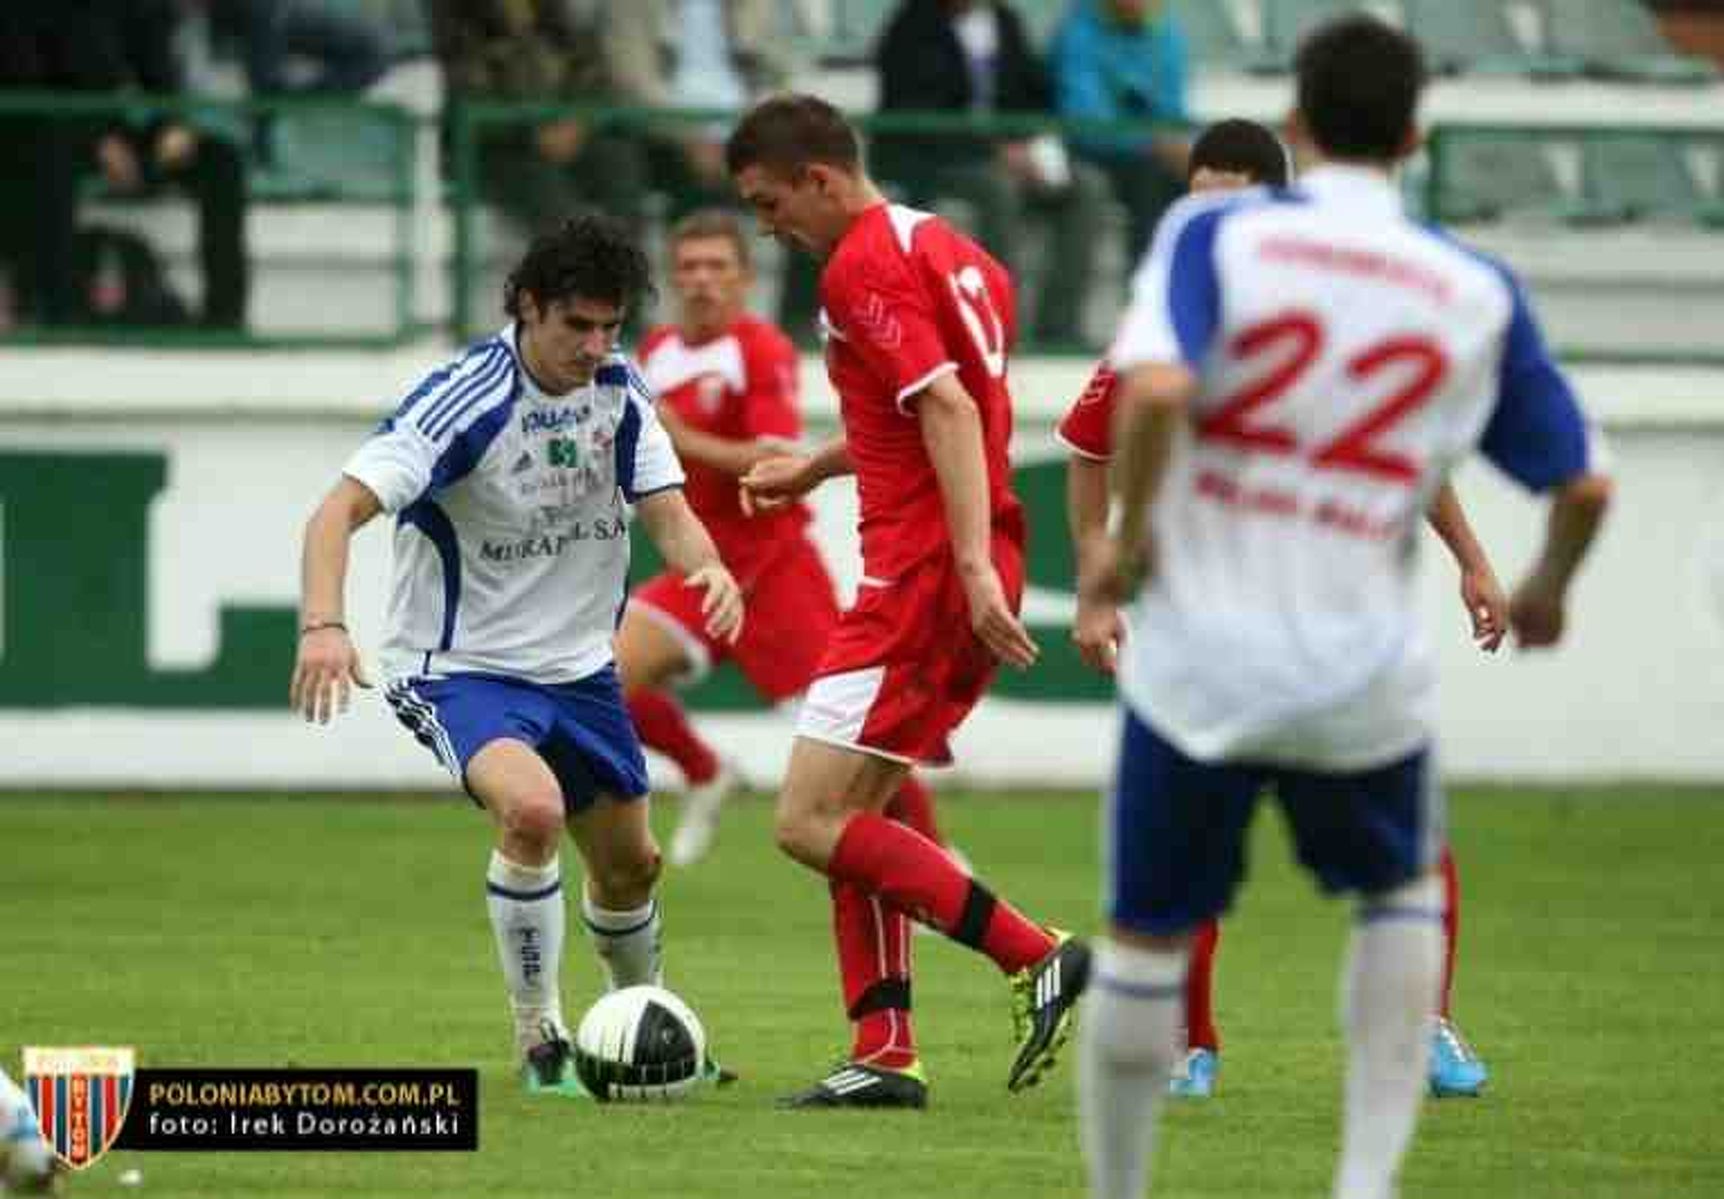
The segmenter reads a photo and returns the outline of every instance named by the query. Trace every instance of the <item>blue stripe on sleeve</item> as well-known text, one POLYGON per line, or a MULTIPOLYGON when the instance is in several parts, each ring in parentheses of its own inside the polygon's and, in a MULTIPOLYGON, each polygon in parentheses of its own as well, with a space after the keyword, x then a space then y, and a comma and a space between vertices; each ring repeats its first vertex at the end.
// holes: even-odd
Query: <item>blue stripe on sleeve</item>
POLYGON ((439 652, 449 650, 452 646, 461 589, 461 570, 459 546, 453 523, 441 507, 429 499, 421 498, 401 511, 398 518, 401 523, 417 528, 429 539, 438 553, 443 575, 444 610, 439 647, 439 652))
POLYGON ((420 418, 418 423, 421 430, 433 441, 441 439, 466 414, 477 404, 500 387, 509 385, 512 381, 512 358, 499 347, 498 352, 488 358, 482 368, 461 385, 452 390, 420 418))
POLYGON ((463 357, 433 373, 408 398, 395 413, 395 420, 403 419, 417 406, 420 426, 424 430, 427 421, 439 410, 452 401, 457 393, 465 391, 492 363, 498 346, 494 340, 471 348, 463 357))
POLYGON ((407 417, 418 403, 444 386, 462 363, 457 361, 447 364, 425 377, 416 388, 403 399, 389 418, 384 419, 379 431, 386 432, 391 430, 396 422, 407 417))
POLYGON ((453 438, 434 463, 425 495, 435 495, 471 472, 487 451, 512 414, 519 390, 518 379, 507 392, 497 392, 493 394, 491 407, 453 438))
POLYGON ((1168 272, 1168 312, 1185 363, 1194 369, 1200 366, 1213 340, 1220 318, 1220 290, 1215 261, 1215 241, 1222 217, 1230 209, 1213 209, 1198 214, 1189 220, 1177 235, 1168 272))
POLYGON ((650 404, 654 402, 655 394, 632 360, 626 363, 629 384, 632 390, 645 402, 650 404))
POLYGON ((1481 452, 1506 474, 1530 490, 1543 491, 1579 476, 1588 469, 1588 442, 1584 416, 1566 378, 1551 359, 1538 326, 1522 290, 1511 273, 1497 265, 1512 296, 1513 309, 1500 370, 1498 401, 1480 441, 1481 452))
POLYGON ((642 419, 633 399, 629 397, 625 401, 624 413, 618 427, 614 445, 616 454, 615 467, 617 483, 627 501, 632 504, 638 498, 634 488, 636 459, 642 426, 642 419))

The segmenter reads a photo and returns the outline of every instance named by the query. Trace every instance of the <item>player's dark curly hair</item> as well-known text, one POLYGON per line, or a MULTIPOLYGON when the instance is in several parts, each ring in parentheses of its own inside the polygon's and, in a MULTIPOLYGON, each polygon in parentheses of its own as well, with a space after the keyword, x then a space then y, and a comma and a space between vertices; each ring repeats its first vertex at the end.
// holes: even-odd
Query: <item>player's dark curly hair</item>
POLYGON ((1327 157, 1388 164, 1400 156, 1415 119, 1417 103, 1428 75, 1420 45, 1410 36, 1369 15, 1357 14, 1336 18, 1317 27, 1300 44, 1295 56, 1298 108, 1315 143, 1327 157))
POLYGON ((1193 145, 1189 159, 1189 173, 1194 174, 1201 169, 1245 174, 1253 183, 1285 188, 1289 181, 1289 162, 1286 150, 1273 132, 1257 122, 1243 119, 1227 119, 1213 123, 1204 130, 1193 145))
POLYGON ((521 295, 530 293, 540 307, 577 297, 616 305, 627 313, 656 298, 649 260, 630 228, 624 222, 600 212, 583 212, 564 221, 558 228, 537 236, 504 285, 504 309, 510 317, 520 317, 521 295))

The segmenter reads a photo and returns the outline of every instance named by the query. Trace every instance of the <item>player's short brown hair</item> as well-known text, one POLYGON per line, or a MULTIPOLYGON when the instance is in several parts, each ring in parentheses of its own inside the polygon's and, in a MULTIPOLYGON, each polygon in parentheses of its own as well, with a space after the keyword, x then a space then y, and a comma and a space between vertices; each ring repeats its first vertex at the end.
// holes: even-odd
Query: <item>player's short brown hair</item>
POLYGON ((726 143, 726 167, 733 176, 751 166, 760 166, 781 175, 792 176, 811 164, 823 164, 854 173, 860 169, 862 160, 860 143, 854 128, 837 108, 816 96, 798 93, 784 93, 764 99, 747 112, 726 143))
POLYGON ((699 239, 727 239, 734 245, 740 264, 745 270, 752 269, 753 265, 750 243, 736 214, 725 209, 707 208, 690 213, 677 222, 670 231, 668 242, 673 252, 684 241, 699 239))

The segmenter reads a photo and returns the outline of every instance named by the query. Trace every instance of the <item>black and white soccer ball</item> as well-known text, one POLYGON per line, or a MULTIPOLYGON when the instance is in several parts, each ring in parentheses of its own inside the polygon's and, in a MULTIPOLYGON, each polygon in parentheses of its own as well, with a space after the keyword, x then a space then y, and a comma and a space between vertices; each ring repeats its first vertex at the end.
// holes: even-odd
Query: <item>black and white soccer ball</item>
POLYGON ((672 992, 660 986, 638 985, 607 993, 588 1009, 575 1032, 574 1065, 582 1085, 600 1101, 671 1101, 685 1096, 701 1082, 707 1058, 707 1040, 703 1026, 691 1008, 672 992))

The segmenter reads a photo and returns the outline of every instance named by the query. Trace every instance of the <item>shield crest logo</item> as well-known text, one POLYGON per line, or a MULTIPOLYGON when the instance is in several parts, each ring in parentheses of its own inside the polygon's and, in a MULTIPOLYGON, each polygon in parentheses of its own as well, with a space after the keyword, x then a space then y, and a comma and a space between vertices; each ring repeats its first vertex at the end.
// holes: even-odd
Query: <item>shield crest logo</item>
POLYGON ((60 1161, 76 1172, 94 1164, 112 1145, 123 1126, 131 1098, 136 1056, 132 1048, 100 1047, 49 1048, 27 1047, 24 1051, 25 1086, 35 1108, 44 1137, 60 1161))

